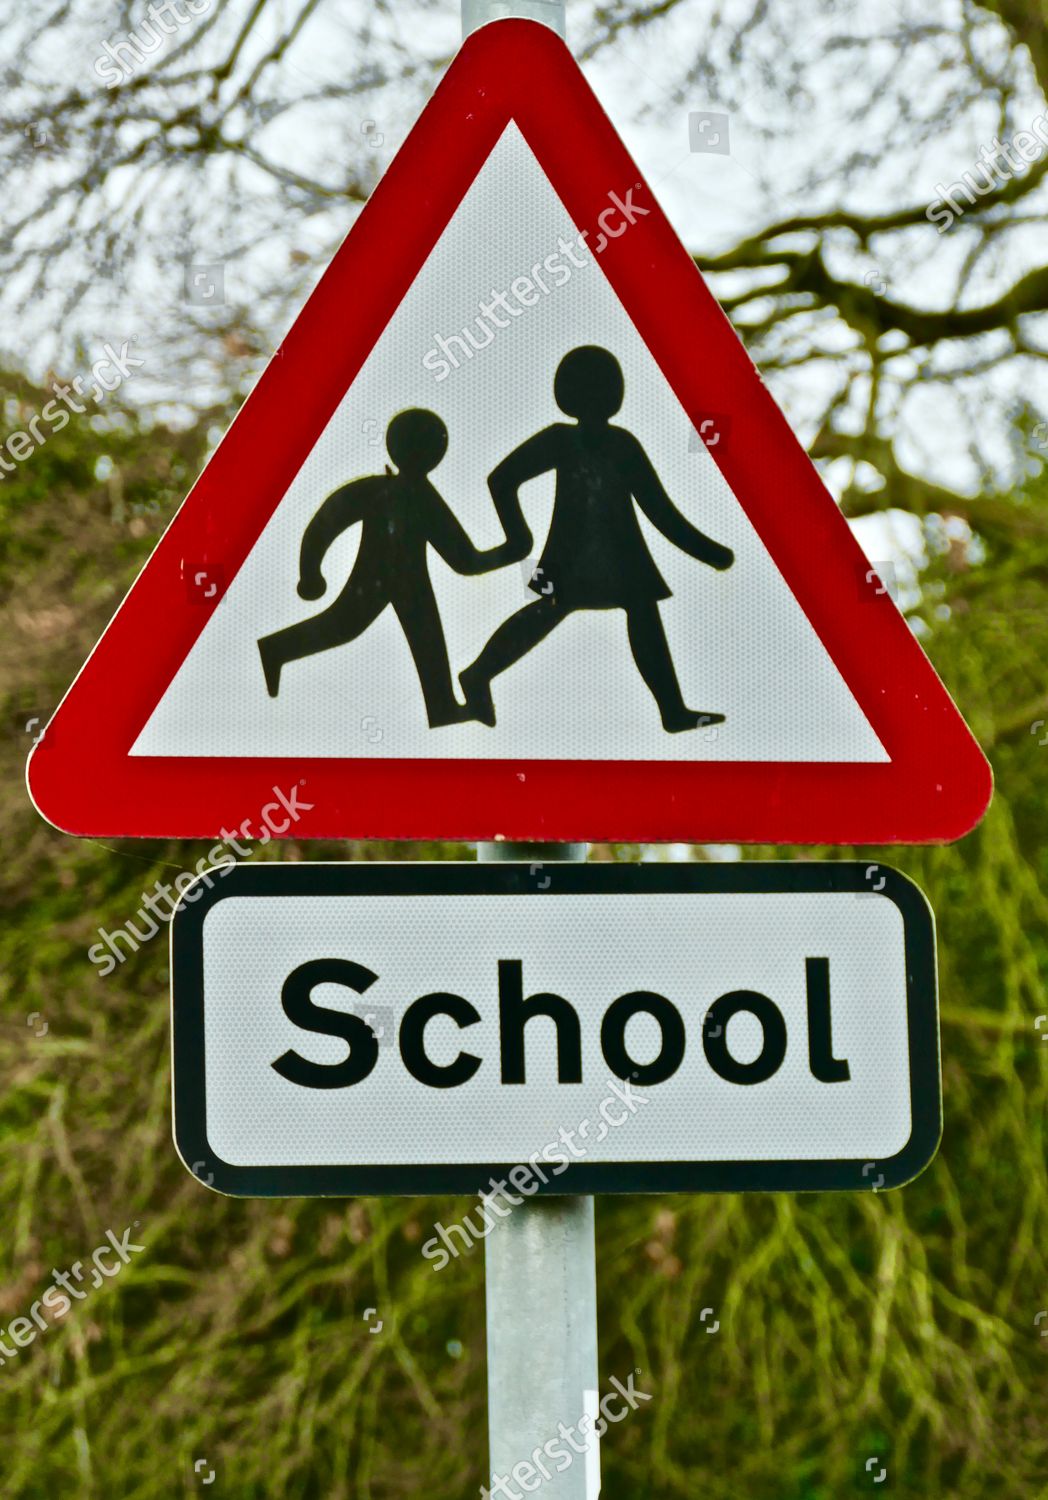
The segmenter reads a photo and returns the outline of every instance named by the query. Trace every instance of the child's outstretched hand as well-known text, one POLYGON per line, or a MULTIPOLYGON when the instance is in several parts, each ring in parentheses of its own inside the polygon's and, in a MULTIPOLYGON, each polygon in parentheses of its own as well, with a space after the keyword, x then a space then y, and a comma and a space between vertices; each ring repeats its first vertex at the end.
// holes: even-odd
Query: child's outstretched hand
POLYGON ((318 572, 301 576, 297 588, 298 595, 304 600, 312 601, 320 598, 326 592, 326 584, 322 575, 318 572))

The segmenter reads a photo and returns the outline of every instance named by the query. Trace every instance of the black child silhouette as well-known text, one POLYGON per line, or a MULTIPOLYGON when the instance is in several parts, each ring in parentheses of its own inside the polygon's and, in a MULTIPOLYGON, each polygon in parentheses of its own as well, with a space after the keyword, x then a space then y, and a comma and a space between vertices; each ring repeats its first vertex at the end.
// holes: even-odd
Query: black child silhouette
POLYGON ((415 662, 431 728, 455 723, 470 715, 455 698, 443 629, 428 571, 427 547, 432 546, 457 573, 477 575, 519 559, 525 552, 507 542, 486 551, 478 550, 427 476, 447 452, 448 434, 442 419, 428 410, 412 409, 397 414, 387 427, 386 444, 390 461, 400 471, 362 478, 340 487, 324 501, 306 529, 301 544, 298 592, 303 599, 318 600, 327 589, 320 566, 331 543, 352 524, 363 523, 359 550, 349 578, 338 597, 321 613, 261 639, 258 643, 268 692, 277 696, 282 668, 290 662, 347 643, 362 634, 388 605, 395 610, 415 662))
POLYGON ((472 716, 491 727, 496 723, 490 681, 520 659, 575 609, 625 609, 629 641, 637 667, 659 706, 664 728, 673 733, 724 721, 722 714, 687 708, 683 700, 657 604, 671 595, 644 541, 633 501, 668 539, 692 557, 720 571, 731 566, 735 555, 690 524, 673 506, 637 437, 608 421, 621 407, 625 388, 620 364, 610 352, 593 345, 569 351, 555 371, 554 400, 575 423, 554 423, 519 446, 490 474, 489 487, 507 537, 527 539, 524 555, 531 549, 531 539, 517 495, 522 483, 551 470, 557 474, 554 507, 546 544, 529 586, 541 596, 505 621, 460 678, 472 716))

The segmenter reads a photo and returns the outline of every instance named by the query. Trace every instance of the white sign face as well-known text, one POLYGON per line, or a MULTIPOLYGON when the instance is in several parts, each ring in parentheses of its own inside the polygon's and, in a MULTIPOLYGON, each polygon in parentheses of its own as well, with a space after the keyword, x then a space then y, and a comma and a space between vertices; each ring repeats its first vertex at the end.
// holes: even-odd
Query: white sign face
POLYGON ((469 38, 60 706, 27 768, 33 802, 56 826, 82 835, 219 836, 296 779, 306 808, 294 838, 875 844, 954 840, 974 827, 993 791, 990 767, 856 537, 561 41, 547 26, 483 27, 469 38))
POLYGON ((552 1192, 877 1188, 908 1182, 932 1159, 941 1126, 933 927, 920 890, 894 870, 858 864, 614 865, 272 865, 223 867, 189 888, 172 924, 176 1143, 189 1170, 219 1191, 248 1196, 486 1191, 516 1165, 528 1166, 534 1190, 552 1192))
MULTIPOLYGON (((136 741, 135 756, 575 761, 888 762, 889 756, 715 462, 716 432, 698 433, 515 124, 509 125, 136 741), (391 557, 417 596, 422 577, 409 579, 405 551, 375 542, 397 500, 383 480, 391 416, 429 413, 447 429, 447 450, 427 478, 476 548, 493 555, 504 534, 486 481, 506 459, 521 455, 520 505, 533 539, 530 554, 456 571, 457 552, 431 540, 427 567, 436 609, 417 631, 435 651, 421 652, 392 593, 372 596, 391 557), (692 552, 694 534, 652 522, 657 506, 643 503, 616 519, 610 486, 598 519, 583 522, 572 492, 572 459, 557 450, 529 460, 522 446, 567 419, 553 392, 558 367, 570 350, 597 345, 621 371, 622 400, 610 430, 630 434, 683 521, 716 545, 706 562, 692 552), (356 480, 358 499, 312 534, 324 576, 299 596, 299 561, 307 529, 327 498, 356 480), (475 662, 491 687, 490 720, 471 715, 455 723, 446 685, 475 662), (672 733, 675 670, 682 702, 710 720, 686 733, 672 733), (530 603, 523 639, 495 638, 501 626, 530 603), (555 599, 563 607, 544 635, 541 615, 555 599), (524 305, 507 289, 505 308, 492 297, 517 283, 524 305), (639 645, 645 609, 654 643, 639 645)), ((617 450, 603 465, 627 463, 617 450)), ((580 371, 586 390, 597 375, 580 371)))

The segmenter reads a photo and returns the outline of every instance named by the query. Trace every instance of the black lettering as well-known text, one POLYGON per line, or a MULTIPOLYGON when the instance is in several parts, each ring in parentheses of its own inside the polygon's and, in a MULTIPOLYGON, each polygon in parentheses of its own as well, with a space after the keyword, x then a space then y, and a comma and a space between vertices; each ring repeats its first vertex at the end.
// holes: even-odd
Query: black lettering
POLYGON ((707 1011, 706 1021, 710 1023, 703 1031, 703 1046, 707 1060, 716 1073, 729 1082, 751 1085, 765 1081, 779 1069, 785 1057, 787 1042, 786 1024, 777 1006, 766 995, 748 990, 737 990, 721 995, 707 1011), (751 1062, 742 1064, 732 1056, 727 1047, 727 1024, 741 1010, 755 1015, 760 1022, 764 1033, 761 1054, 751 1062))
POLYGON ((643 1084, 653 1085, 666 1080, 676 1072, 685 1056, 685 1026, 679 1011, 667 998, 654 992, 635 991, 619 996, 608 1008, 601 1025, 601 1046, 607 1064, 616 1076, 643 1084), (658 1056, 647 1064, 636 1064, 628 1054, 625 1043, 625 1030, 630 1019, 641 1011, 651 1014, 659 1025, 662 1035, 661 1047, 658 1056))
POLYGON ((806 974, 810 1071, 817 1080, 829 1083, 849 1080, 850 1069, 847 1061, 833 1056, 829 959, 824 957, 810 958, 806 958, 806 974))
POLYGON ((403 1061, 409 1072, 419 1081, 433 1088, 451 1088, 467 1082, 480 1067, 481 1059, 470 1053, 461 1052, 453 1063, 442 1066, 432 1062, 425 1050, 425 1027, 436 1014, 447 1014, 461 1029, 473 1025, 482 1019, 476 1009, 462 997, 444 992, 435 992, 420 997, 405 1011, 400 1030, 400 1048, 403 1061))
POLYGON ((524 1028, 529 1019, 540 1014, 554 1020, 557 1039, 558 1079, 559 1083, 580 1083, 582 1079, 581 1038, 579 1018, 573 1006, 560 995, 541 993, 523 998, 522 963, 516 960, 500 960, 498 965, 502 1083, 525 1084, 525 1066, 524 1028))
POLYGON ((361 1017, 317 1005, 311 998, 312 989, 324 983, 336 983, 362 995, 379 976, 362 966, 347 960, 329 958, 309 961, 296 968, 285 980, 281 993, 282 1006, 289 1019, 300 1029, 322 1035, 342 1037, 349 1046, 349 1055, 338 1064, 319 1064, 304 1058, 293 1050, 288 1051, 270 1065, 285 1079, 303 1087, 317 1089, 337 1089, 359 1083, 372 1072, 378 1055, 378 1042, 372 1030, 361 1017))

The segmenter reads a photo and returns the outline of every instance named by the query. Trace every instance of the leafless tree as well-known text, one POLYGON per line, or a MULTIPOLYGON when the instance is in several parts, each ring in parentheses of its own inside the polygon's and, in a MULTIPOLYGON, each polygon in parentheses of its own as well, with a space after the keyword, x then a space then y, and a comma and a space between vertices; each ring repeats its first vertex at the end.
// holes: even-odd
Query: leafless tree
MULTIPOLYGON (((574 50, 609 99, 621 99, 620 125, 680 147, 665 168, 698 231, 693 254, 853 516, 888 507, 976 516, 987 488, 1048 437, 1041 415, 1048 337, 1048 269, 1042 267, 1048 150, 987 177, 979 167, 981 147, 1012 140, 1044 111, 1048 76, 1048 14, 1037 0, 819 0, 659 0, 577 3, 570 7, 574 50), (722 109, 731 119, 734 166, 748 177, 748 221, 727 236, 705 203, 713 162, 688 150, 688 114, 698 108, 722 109), (973 170, 987 185, 944 232, 928 218, 940 191, 973 170)), ((0 248, 9 354, 70 359, 77 338, 128 332, 120 317, 143 320, 167 385, 202 407, 241 395, 343 235, 457 44, 457 6, 426 0, 399 6, 353 0, 169 0, 163 28, 144 4, 58 0, 43 11, 28 8, 5 23, 0 157, 8 196, 0 248), (187 268, 228 268, 222 306, 200 306, 187 291, 187 268)))

